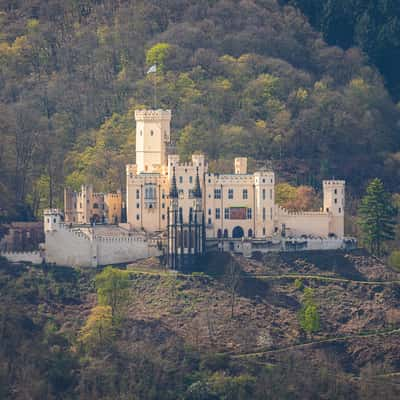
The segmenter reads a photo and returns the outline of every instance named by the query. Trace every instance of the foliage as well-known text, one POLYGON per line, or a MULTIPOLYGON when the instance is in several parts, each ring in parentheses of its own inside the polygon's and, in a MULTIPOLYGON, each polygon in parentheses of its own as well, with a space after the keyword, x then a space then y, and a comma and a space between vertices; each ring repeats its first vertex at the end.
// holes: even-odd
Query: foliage
POLYGON ((304 291, 302 308, 299 313, 299 322, 301 327, 306 333, 311 335, 316 332, 320 331, 320 317, 318 309, 314 299, 314 291, 310 288, 306 288, 304 291))
MULTIPOLYGON (((134 162, 134 108, 149 107, 153 104, 153 82, 145 74, 149 64, 157 62, 163 73, 156 75, 158 106, 174 111, 172 137, 182 157, 188 158, 193 151, 204 151, 213 165, 238 155, 248 156, 262 163, 273 159, 273 167, 290 181, 314 186, 322 178, 336 176, 346 179, 356 194, 367 179, 379 175, 387 181, 390 190, 399 186, 399 111, 385 89, 381 78, 356 48, 345 50, 327 46, 299 12, 291 8, 282 9, 275 0, 263 1, 230 2, 221 0, 195 2, 188 0, 163 4, 156 0, 115 2, 87 0, 83 2, 55 0, 51 2, 14 2, 1 4, 0 53, 1 77, 0 116, 0 216, 4 219, 40 218, 42 208, 61 205, 64 185, 76 188, 83 183, 94 183, 96 191, 125 189, 124 164, 134 162)), ((397 37, 396 8, 390 0, 380 0, 378 5, 361 6, 360 25, 356 28, 360 43, 379 42, 370 51, 396 59, 386 46, 397 37), (387 23, 379 24, 381 16, 387 18, 387 23)), ((333 17, 334 2, 330 1, 328 15, 333 17)), ((333 34, 340 34, 342 29, 333 29, 333 34)))
POLYGON ((390 266, 400 272, 400 251, 396 250, 390 254, 388 261, 390 266))
POLYGON ((122 308, 125 305, 128 298, 128 289, 130 285, 129 278, 129 272, 116 269, 110 266, 104 269, 101 273, 96 276, 96 285, 98 298, 98 302, 100 305, 110 307, 110 310, 113 317, 121 317, 122 308))
POLYGON ((112 310, 110 306, 96 306, 91 311, 91 313, 81 331, 79 337, 79 342, 86 348, 90 350, 101 348, 110 344, 114 338, 115 332, 113 321, 112 310))
POLYGON ((362 199, 358 210, 359 218, 359 225, 362 233, 363 239, 371 251, 371 252, 380 256, 382 253, 382 246, 385 240, 393 240, 395 235, 394 228, 396 211, 392 204, 390 196, 385 190, 382 182, 377 178, 372 180, 367 187, 365 196, 362 199))
POLYGON ((318 208, 319 201, 314 189, 312 187, 303 185, 295 187, 287 183, 281 183, 276 185, 275 190, 275 199, 277 204, 290 211, 301 211, 310 210, 318 208))
POLYGON ((379 69, 385 78, 389 89, 394 97, 399 100, 400 80, 396 72, 400 67, 400 44, 397 39, 400 34, 400 6, 397 0, 369 0, 365 1, 355 0, 334 0, 322 2, 318 0, 281 0, 281 3, 288 3, 297 7, 309 18, 311 24, 323 33, 325 39, 329 44, 341 46, 346 49, 352 46, 359 46, 379 69))

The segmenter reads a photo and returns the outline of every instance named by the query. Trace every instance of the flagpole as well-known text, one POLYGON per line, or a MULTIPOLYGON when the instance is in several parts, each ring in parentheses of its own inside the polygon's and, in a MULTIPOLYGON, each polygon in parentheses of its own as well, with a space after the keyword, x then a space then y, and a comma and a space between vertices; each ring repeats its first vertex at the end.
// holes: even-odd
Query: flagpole
POLYGON ((155 111, 157 109, 156 105, 157 101, 157 77, 155 72, 154 74, 154 107, 155 111))

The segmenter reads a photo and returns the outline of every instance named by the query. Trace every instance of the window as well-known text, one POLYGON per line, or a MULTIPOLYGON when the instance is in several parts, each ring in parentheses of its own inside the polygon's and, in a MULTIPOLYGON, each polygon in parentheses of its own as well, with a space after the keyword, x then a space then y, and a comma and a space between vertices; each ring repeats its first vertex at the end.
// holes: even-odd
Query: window
POLYGON ((99 207, 97 203, 94 203, 93 206, 94 209, 98 209, 99 207))
POLYGON ((339 213, 341 213, 341 208, 339 208, 339 213))
POLYGON ((212 223, 212 222, 211 218, 208 218, 208 225, 211 225, 212 223))
POLYGON ((162 214, 162 220, 165 220, 165 216, 166 215, 162 214))
POLYGON ((223 236, 224 238, 228 238, 228 230, 226 229, 224 229, 223 236))
POLYGON ((271 206, 270 211, 270 218, 272 221, 273 217, 273 209, 271 206))
POLYGON ((264 222, 266 219, 266 210, 264 207, 262 211, 262 216, 264 222))
POLYGON ((252 219, 252 210, 253 209, 249 208, 247 210, 247 217, 248 219, 252 219))
POLYGON ((189 183, 192 184, 193 182, 193 177, 191 176, 189 176, 189 183))
POLYGON ((271 201, 273 197, 273 191, 274 190, 270 189, 270 197, 271 201))
POLYGON ((247 189, 243 189, 243 191, 242 195, 244 200, 248 199, 248 191, 247 189))
POLYGON ((337 204, 337 198, 335 198, 334 201, 335 204, 337 204))
POLYGON ((183 189, 179 189, 178 191, 179 199, 184 199, 184 191, 183 189))
POLYGON ((228 189, 228 197, 229 199, 233 199, 234 195, 234 190, 232 189, 228 189))
POLYGON ((224 217, 225 219, 229 219, 230 215, 230 210, 229 208, 225 208, 224 211, 224 217))
POLYGON ((151 137, 152 136, 154 135, 154 131, 152 129, 150 132, 151 137))
POLYGON ((140 136, 144 135, 143 134, 142 129, 140 132, 140 136))
POLYGON ((145 187, 145 200, 155 200, 156 198, 156 186, 153 184, 146 184, 145 187))
POLYGON ((249 238, 253 237, 253 233, 252 229, 249 229, 248 232, 248 236, 249 238))
POLYGON ((215 217, 216 219, 220 219, 220 213, 221 215, 220 210, 221 212, 220 208, 216 208, 215 211, 215 217))
POLYGON ((165 206, 165 203, 162 203, 162 207, 164 210, 165 206))
POLYGON ((214 199, 221 199, 221 189, 214 189, 214 199))
POLYGON ((220 238, 222 237, 222 230, 220 229, 218 229, 217 233, 217 237, 220 238))
POLYGON ((264 226, 262 232, 263 232, 263 236, 267 235, 266 234, 266 230, 264 226))
POLYGON ((334 189, 334 193, 336 196, 337 192, 337 189, 334 189))
POLYGON ((137 210, 138 209, 140 208, 140 204, 138 202, 136 205, 137 210))
POLYGON ((265 200, 266 198, 266 190, 264 189, 262 189, 262 199, 265 200))
POLYGON ((208 215, 212 215, 212 211, 209 207, 208 211, 208 215))
POLYGON ((136 191, 136 199, 140 199, 140 191, 138 188, 136 191))
POLYGON ((183 181, 183 176, 179 176, 179 183, 181 183, 182 185, 183 181))
POLYGON ((136 216, 137 221, 138 220, 140 219, 140 215, 138 213, 136 216))

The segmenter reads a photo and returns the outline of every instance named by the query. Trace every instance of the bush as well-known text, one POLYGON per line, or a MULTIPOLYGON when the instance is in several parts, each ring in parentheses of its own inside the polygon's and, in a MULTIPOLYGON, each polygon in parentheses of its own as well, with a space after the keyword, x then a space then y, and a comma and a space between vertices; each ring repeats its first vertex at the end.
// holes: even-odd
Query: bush
POLYGON ((400 251, 398 250, 396 250, 392 252, 389 257, 389 266, 396 270, 400 272, 400 251))

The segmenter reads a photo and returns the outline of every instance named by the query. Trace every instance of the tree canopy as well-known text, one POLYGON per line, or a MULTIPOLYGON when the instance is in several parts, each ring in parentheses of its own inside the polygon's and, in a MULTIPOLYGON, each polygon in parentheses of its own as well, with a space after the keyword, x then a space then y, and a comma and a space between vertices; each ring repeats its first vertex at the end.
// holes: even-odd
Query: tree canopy
POLYGON ((65 184, 76 187, 83 182, 93 182, 97 190, 125 189, 124 163, 134 162, 134 108, 153 107, 153 84, 157 81, 157 107, 173 109, 172 138, 181 156, 187 159, 193 151, 203 151, 214 165, 238 155, 247 156, 262 164, 271 159, 275 170, 293 182, 314 185, 323 178, 339 177, 347 180, 356 194, 368 179, 377 176, 387 181, 390 189, 398 187, 400 157, 399 125, 400 111, 385 88, 382 78, 358 48, 329 47, 298 10, 279 5, 276 0, 235 2, 226 0, 177 1, 135 0, 117 2, 109 0, 61 1, 42 2, 25 0, 20 2, 0 2, 1 20, 0 35, 0 218, 38 218, 44 206, 62 206, 62 190, 65 184), (156 77, 145 74, 151 63, 157 63, 161 68, 156 77))

